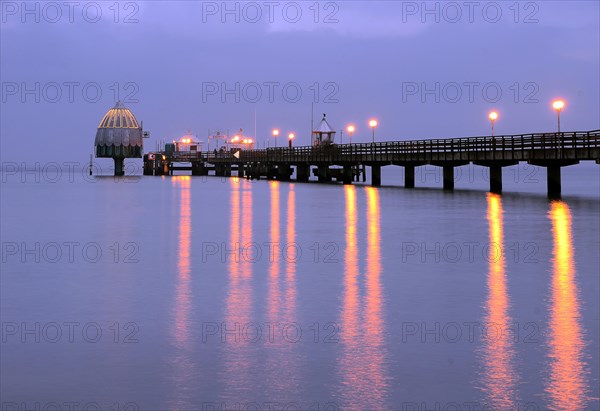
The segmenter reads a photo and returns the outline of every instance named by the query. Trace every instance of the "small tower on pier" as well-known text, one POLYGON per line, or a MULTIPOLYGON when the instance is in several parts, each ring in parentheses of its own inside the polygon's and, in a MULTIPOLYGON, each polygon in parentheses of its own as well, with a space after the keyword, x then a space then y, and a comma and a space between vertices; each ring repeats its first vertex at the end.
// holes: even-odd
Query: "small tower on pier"
POLYGON ((108 111, 100 123, 98 127, 95 139, 95 153, 97 158, 113 158, 115 167, 114 176, 120 176, 124 175, 124 158, 141 158, 143 150, 143 135, 142 128, 138 123, 132 112, 124 106, 122 102, 118 101, 115 106, 108 111))
POLYGON ((321 121, 319 125, 316 129, 312 131, 313 139, 313 145, 318 146, 327 146, 333 144, 335 135, 336 133, 330 125, 326 119, 326 114, 324 113, 321 121))

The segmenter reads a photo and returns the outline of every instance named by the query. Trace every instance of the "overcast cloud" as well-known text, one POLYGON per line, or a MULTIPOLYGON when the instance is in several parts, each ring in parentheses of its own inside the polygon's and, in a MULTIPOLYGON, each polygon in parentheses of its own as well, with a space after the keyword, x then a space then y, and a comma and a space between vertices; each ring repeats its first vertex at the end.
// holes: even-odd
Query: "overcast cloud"
POLYGON ((1 107, 1 161, 86 161, 92 150, 96 127, 107 110, 121 97, 151 134, 145 150, 154 149, 156 140, 177 138, 190 129, 204 140, 208 129, 238 130, 253 136, 255 111, 258 140, 262 146, 273 127, 296 132, 298 145, 309 144, 311 101, 315 101, 315 121, 325 112, 331 124, 339 129, 352 122, 358 126, 354 141, 369 141, 368 118, 378 118, 377 141, 481 135, 490 134, 487 112, 498 109, 497 133, 523 133, 555 130, 556 116, 549 104, 554 97, 563 97, 568 103, 561 120, 563 130, 599 129, 600 95, 600 3, 595 1, 509 2, 318 2, 119 2, 82 2, 69 6, 62 2, 2 2, 1 59, 2 102, 1 107))

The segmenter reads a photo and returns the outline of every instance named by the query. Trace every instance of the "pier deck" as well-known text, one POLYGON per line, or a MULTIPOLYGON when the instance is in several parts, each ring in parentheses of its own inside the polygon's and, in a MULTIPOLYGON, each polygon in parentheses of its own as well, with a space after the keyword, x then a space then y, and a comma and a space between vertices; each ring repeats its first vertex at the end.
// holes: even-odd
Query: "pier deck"
POLYGON ((364 180, 366 166, 371 168, 371 184, 378 187, 381 183, 381 167, 389 165, 405 167, 404 184, 408 189, 415 186, 415 167, 426 165, 443 167, 443 188, 449 190, 454 188, 454 167, 466 165, 470 163, 490 168, 490 192, 502 192, 502 167, 514 165, 523 162, 547 168, 547 187, 549 197, 559 197, 561 192, 560 172, 562 167, 589 160, 600 164, 600 130, 580 132, 543 133, 460 138, 401 141, 390 141, 374 143, 345 144, 320 147, 273 148, 249 150, 234 150, 226 152, 171 153, 159 152, 153 161, 144 155, 144 175, 167 175, 178 169, 192 170, 192 175, 207 175, 209 170, 214 170, 214 175, 229 177, 234 169, 239 177, 259 178, 263 177, 289 181, 295 170, 296 181, 309 181, 312 166, 317 168, 314 172, 320 182, 327 182, 335 179, 350 184, 362 175, 364 180), (191 166, 180 167, 176 163, 190 163, 191 166))

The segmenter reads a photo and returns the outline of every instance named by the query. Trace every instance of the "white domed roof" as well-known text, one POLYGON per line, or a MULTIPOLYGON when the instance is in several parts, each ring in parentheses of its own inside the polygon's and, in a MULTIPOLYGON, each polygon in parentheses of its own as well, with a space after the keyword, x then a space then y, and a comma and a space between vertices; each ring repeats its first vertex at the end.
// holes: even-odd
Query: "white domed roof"
POLYGON ((321 133, 325 134, 330 133, 334 134, 336 133, 326 119, 326 114, 323 114, 323 117, 319 125, 316 129, 317 130, 313 130, 313 133, 321 133))
POLYGON ((118 101, 115 106, 108 111, 100 123, 98 128, 139 128, 139 125, 135 117, 131 111, 123 105, 122 101, 118 101))
POLYGON ((127 108, 119 101, 114 107, 109 110, 100 123, 96 132, 95 147, 97 157, 125 158, 130 157, 141 157, 143 149, 143 141, 142 130, 131 111, 127 108))

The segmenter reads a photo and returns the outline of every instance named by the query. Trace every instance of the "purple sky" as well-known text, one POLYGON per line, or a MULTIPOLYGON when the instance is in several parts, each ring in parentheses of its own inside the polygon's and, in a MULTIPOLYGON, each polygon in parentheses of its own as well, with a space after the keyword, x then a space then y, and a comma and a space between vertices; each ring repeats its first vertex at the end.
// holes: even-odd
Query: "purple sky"
POLYGON ((122 2, 117 13, 113 2, 81 2, 71 10, 62 3, 31 2, 25 11, 21 2, 2 1, 1 58, 2 103, 1 108, 1 161, 88 161, 99 121, 114 103, 116 90, 153 137, 146 141, 146 151, 154 149, 156 140, 179 138, 189 129, 205 141, 208 128, 234 131, 242 127, 247 135, 254 135, 254 111, 257 116, 257 138, 262 146, 273 127, 296 132, 298 145, 308 144, 311 104, 315 98, 315 124, 324 111, 333 127, 339 129, 352 122, 357 126, 354 142, 371 140, 367 122, 372 115, 379 119, 376 140, 389 140, 484 135, 491 133, 487 112, 498 109, 497 134, 556 130, 556 116, 549 104, 554 97, 563 97, 568 104, 562 115, 562 130, 600 129, 600 2, 591 1, 487 2, 428 2, 426 11, 422 2, 318 2, 274 2, 226 3, 231 13, 222 15, 223 2, 122 2), (221 97, 222 88, 234 89, 239 84, 239 103, 235 92, 221 97), (94 102, 98 85, 103 95, 94 102), (303 95, 294 103, 298 86, 303 95), (92 23, 98 10, 102 13, 100 20, 92 23))

